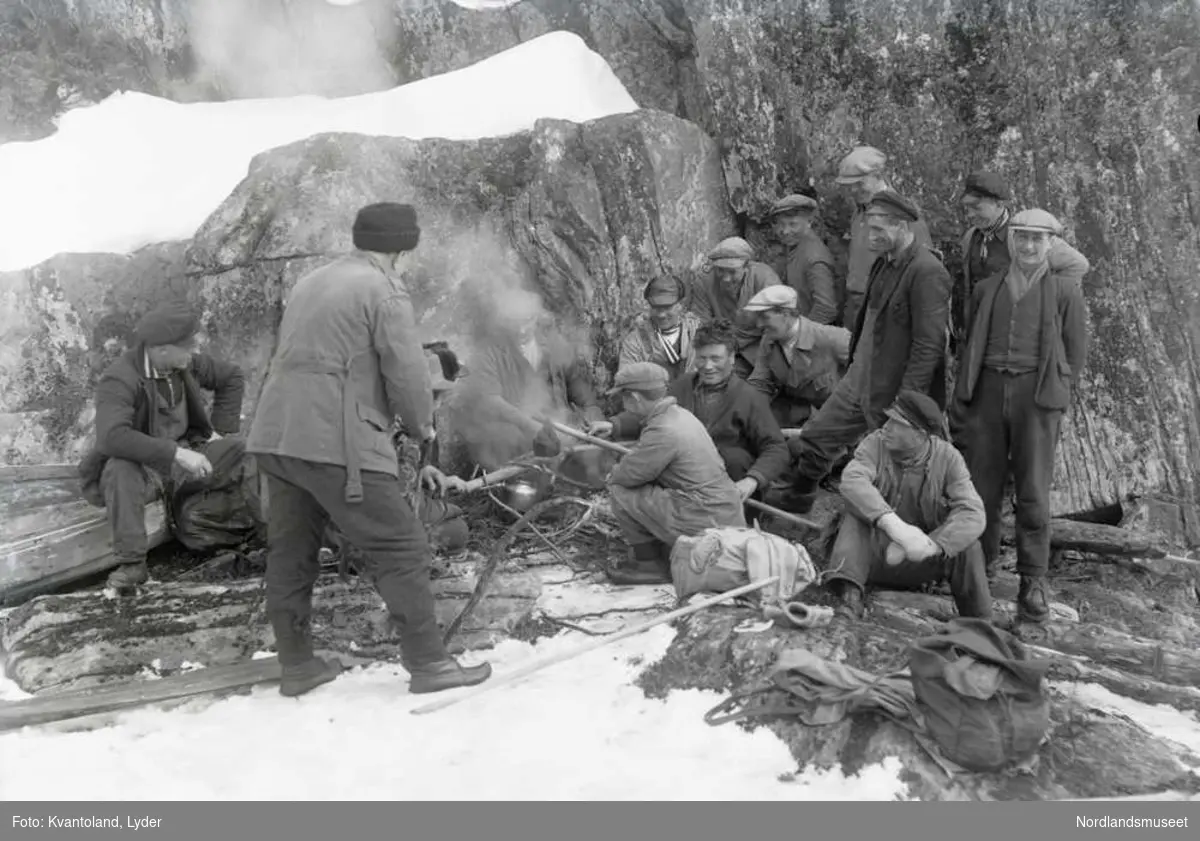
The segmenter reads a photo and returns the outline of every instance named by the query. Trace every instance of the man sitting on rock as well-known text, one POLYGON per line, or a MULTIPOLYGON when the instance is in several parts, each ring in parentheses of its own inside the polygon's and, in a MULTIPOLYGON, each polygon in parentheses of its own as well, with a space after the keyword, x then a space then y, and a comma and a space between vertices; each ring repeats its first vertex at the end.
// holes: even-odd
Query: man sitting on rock
POLYGON ((607 477, 613 513, 630 548, 631 560, 610 569, 609 578, 616 584, 670 583, 670 551, 679 536, 693 536, 710 527, 746 527, 741 494, 727 473, 718 450, 701 422, 667 394, 667 371, 652 363, 638 363, 618 370, 612 391, 622 395, 624 410, 640 420, 640 435, 631 452, 622 458, 607 477))
MULTIPOLYGON (((679 406, 695 415, 705 427, 742 499, 757 498, 788 468, 789 456, 785 440, 764 397, 744 381, 733 375, 737 341, 733 325, 726 320, 702 325, 695 335, 696 370, 675 378, 668 387, 668 395, 676 400, 679 406)), ((589 428, 590 434, 619 439, 637 438, 642 419, 631 412, 624 412, 609 421, 593 423, 589 428)))
MULTIPOLYGON (((171 303, 145 314, 135 327, 136 346, 114 362, 103 372, 96 389, 96 445, 81 465, 85 499, 106 508, 112 535, 113 554, 120 564, 108 577, 109 586, 121 592, 148 580, 145 505, 187 479, 213 476, 213 464, 205 453, 211 442, 239 431, 245 378, 238 366, 196 351, 195 339, 200 323, 191 310, 181 303, 171 303), (213 391, 212 416, 206 409, 201 388, 213 391)), ((240 438, 221 443, 222 461, 232 470, 244 455, 244 445, 240 438)))
POLYGON ((652 362, 666 369, 671 380, 692 369, 694 358, 694 335, 701 322, 696 315, 683 309, 685 289, 681 280, 671 275, 661 275, 647 284, 643 294, 650 311, 637 321, 621 341, 619 363, 621 367, 640 362, 652 362))
POLYGON ((749 384, 766 396, 776 419, 781 427, 799 429, 831 394, 848 362, 851 333, 844 328, 815 322, 800 314, 797 292, 789 286, 767 287, 752 299, 743 310, 755 315, 763 331, 763 339, 757 363, 748 380, 749 384))
POLYGON ((887 413, 885 426, 865 436, 843 473, 840 490, 847 506, 830 557, 826 579, 842 602, 841 612, 860 617, 867 585, 893 589, 911 589, 948 579, 959 615, 991 620, 992 606, 980 536, 986 523, 982 500, 976 491, 962 456, 952 444, 940 437, 944 421, 935 401, 915 390, 902 390, 887 413))
POLYGON ((767 287, 781 284, 780 278, 769 265, 754 260, 754 249, 745 239, 733 237, 721 241, 707 256, 712 269, 710 275, 696 286, 691 308, 702 321, 725 319, 734 323, 737 329, 738 353, 735 359, 735 374, 744 379, 749 376, 755 364, 762 333, 753 315, 744 313, 743 308, 754 296, 767 287))

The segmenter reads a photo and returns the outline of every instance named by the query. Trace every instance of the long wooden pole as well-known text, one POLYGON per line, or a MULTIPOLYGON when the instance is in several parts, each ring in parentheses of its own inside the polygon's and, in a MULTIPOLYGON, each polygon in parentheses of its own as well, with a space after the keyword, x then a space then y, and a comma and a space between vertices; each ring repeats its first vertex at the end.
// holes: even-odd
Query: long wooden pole
POLYGON ((413 709, 412 714, 419 715, 437 711, 500 687, 513 684, 547 667, 569 660, 617 641, 633 636, 651 628, 699 611, 711 606, 763 588, 779 580, 779 576, 772 576, 763 580, 751 583, 671 612, 623 630, 613 635, 595 640, 574 649, 532 662, 494 680, 478 685, 459 695, 442 699, 413 709))
MULTIPOLYGON (((630 448, 615 442, 593 436, 561 423, 550 420, 549 422, 557 432, 623 455, 630 453, 630 448)), ((824 527, 816 522, 779 509, 754 499, 747 499, 745 504, 790 523, 805 528, 819 530, 824 527)))

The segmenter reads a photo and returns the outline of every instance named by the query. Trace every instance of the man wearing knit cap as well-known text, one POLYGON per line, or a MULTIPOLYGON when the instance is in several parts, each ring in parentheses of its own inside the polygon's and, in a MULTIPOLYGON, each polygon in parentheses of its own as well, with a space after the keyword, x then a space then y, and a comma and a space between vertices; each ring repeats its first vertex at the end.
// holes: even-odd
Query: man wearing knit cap
MULTIPOLYGON (((836 182, 849 190, 856 204, 849 235, 849 253, 846 282, 846 300, 841 323, 852 330, 863 302, 872 265, 877 256, 870 246, 866 209, 871 197, 879 192, 892 189, 885 176, 887 158, 878 148, 861 146, 854 149, 840 161, 836 182)), ((925 222, 919 219, 910 224, 917 244, 932 247, 929 231, 925 222)))
POLYGON ((860 616, 866 587, 911 589, 948 579, 959 616, 992 619, 991 597, 979 538, 984 528, 983 505, 960 453, 941 437, 944 421, 936 403, 925 394, 903 389, 886 413, 887 423, 864 438, 842 475, 840 491, 847 504, 830 557, 828 584, 840 599, 845 613, 860 616))
MULTIPOLYGON (((239 432, 245 377, 237 366, 195 350, 199 321, 190 308, 179 302, 165 304, 145 314, 134 327, 135 346, 105 369, 96 387, 96 444, 80 465, 84 495, 91 503, 104 506, 112 535, 113 556, 121 564, 109 575, 108 585, 119 592, 133 588, 149 579, 146 561, 148 537, 145 525, 145 504, 191 479, 202 480, 213 476, 213 464, 205 454, 210 441, 239 432), (214 392, 211 413, 206 409, 202 389, 214 392)), ((231 438, 220 446, 223 461, 236 468, 244 451, 241 440, 231 438)))
POLYGON ((675 398, 668 396, 667 371, 652 363, 637 363, 617 370, 612 392, 621 395, 624 411, 637 418, 640 426, 637 443, 617 464, 606 479, 613 513, 631 550, 629 560, 610 569, 609 578, 616 584, 670 583, 670 551, 679 536, 693 536, 710 527, 745 527, 741 495, 726 471, 720 455, 703 424, 694 415, 678 406, 675 398))
POLYGON ((717 244, 707 256, 712 271, 698 284, 693 297, 692 308, 702 321, 724 319, 733 322, 736 328, 739 347, 735 365, 735 374, 744 379, 752 372, 757 356, 762 334, 753 315, 742 311, 753 296, 767 287, 781 284, 780 278, 771 267, 754 259, 754 249, 747 241, 739 237, 730 237, 717 244))
MULTIPOLYGON (((969 227, 961 242, 963 266, 962 278, 955 286, 952 316, 954 344, 957 351, 961 352, 966 340, 968 310, 974 287, 979 282, 998 273, 1006 272, 1011 261, 1007 242, 1008 224, 1011 215, 1007 204, 1011 199, 1011 192, 1001 175, 982 171, 972 173, 966 180, 961 202, 969 227)), ((1081 280, 1088 269, 1087 259, 1062 239, 1055 239, 1049 255, 1050 265, 1057 271, 1081 280)))
POLYGON ((286 303, 277 341, 250 432, 249 446, 267 477, 270 510, 265 599, 282 670, 281 695, 297 696, 337 677, 342 664, 314 656, 311 632, 312 591, 319 572, 319 552, 326 523, 331 521, 352 545, 362 551, 367 572, 400 631, 402 662, 411 677, 410 692, 422 693, 481 683, 491 674, 487 664, 466 668, 448 655, 437 619, 429 577, 431 553, 426 534, 406 499, 393 440, 393 423, 397 418, 418 442, 433 442, 433 402, 430 371, 417 331, 404 272, 409 252, 416 248, 421 235, 413 206, 381 202, 361 208, 352 227, 353 252, 300 278, 286 303))
POLYGON ((871 198, 866 213, 870 246, 878 256, 871 269, 866 299, 853 329, 850 348, 851 364, 831 396, 805 425, 797 442, 796 480, 788 506, 802 513, 811 507, 818 484, 845 449, 854 445, 864 433, 883 426, 885 411, 902 388, 930 395, 940 405, 945 399, 945 352, 951 279, 938 257, 917 241, 913 229, 919 213, 912 201, 887 189, 871 198))
POLYGON ((756 314, 763 331, 762 345, 756 366, 747 382, 769 398, 774 415, 782 428, 799 429, 832 393, 848 362, 851 333, 842 327, 817 323, 800 314, 797 292, 789 286, 774 286, 763 290, 748 303, 745 310, 756 314))
POLYGON ((788 249, 786 268, 783 277, 784 282, 797 292, 799 313, 817 324, 835 324, 840 317, 844 294, 844 284, 836 283, 834 271, 834 260, 828 248, 813 229, 812 224, 818 205, 814 198, 801 194, 791 194, 775 202, 769 214, 774 234, 788 249))
POLYGON ((981 542, 989 565, 993 570, 999 556, 1001 505, 1010 471, 1016 488, 1015 531, 1019 577, 1018 616, 1024 621, 1041 622, 1049 615, 1045 581, 1050 552, 1050 491, 1062 418, 1070 405, 1073 387, 1086 362, 1089 341, 1086 306, 1080 282, 1072 274, 1053 268, 1048 257, 1063 228, 1056 218, 1042 209, 1018 212, 1008 224, 1008 249, 1013 258, 1006 271, 995 273, 975 286, 970 303, 968 337, 954 393, 956 413, 963 421, 959 434, 976 487, 984 502, 988 523, 981 542))
POLYGON ((695 314, 684 310, 683 305, 686 290, 681 279, 669 274, 663 274, 648 282, 643 294, 649 311, 637 321, 621 341, 618 365, 624 366, 639 362, 652 362, 665 368, 672 380, 691 369, 694 359, 693 337, 701 322, 695 314))

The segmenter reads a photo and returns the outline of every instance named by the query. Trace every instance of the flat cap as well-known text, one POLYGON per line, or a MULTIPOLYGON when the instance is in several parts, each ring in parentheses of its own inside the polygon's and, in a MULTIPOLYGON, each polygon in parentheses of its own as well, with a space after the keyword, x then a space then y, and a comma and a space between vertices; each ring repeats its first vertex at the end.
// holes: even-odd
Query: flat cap
POLYGON ((979 171, 971 174, 967 177, 964 189, 964 195, 976 195, 1001 201, 1007 201, 1011 200, 1011 194, 1006 183, 1001 176, 995 173, 979 171))
POLYGON ((865 177, 879 172, 884 166, 887 160, 886 155, 875 147, 865 146, 860 146, 855 148, 843 158, 839 165, 838 176, 836 180, 838 184, 853 184, 865 177))
POLYGON ((644 291, 644 298, 652 306, 671 306, 686 297, 682 281, 678 278, 671 275, 660 275, 649 282, 644 291))
POLYGON ((608 393, 612 394, 628 390, 639 390, 666 386, 669 379, 668 372, 660 365, 649 362, 636 362, 620 368, 615 375, 613 386, 608 393))
POLYGON ((868 214, 873 209, 913 222, 917 221, 920 216, 919 208, 908 199, 891 190, 884 190, 873 195, 867 205, 868 214))
POLYGON ((781 284, 776 284, 765 288, 753 296, 742 309, 747 312, 762 312, 777 308, 784 308, 793 309, 798 307, 798 295, 795 289, 787 285, 781 284))
POLYGON ((754 249, 747 241, 739 237, 731 237, 721 241, 708 254, 708 260, 714 265, 729 268, 737 268, 754 258, 754 249))
POLYGON ((772 206, 768 215, 773 217, 777 215, 794 212, 809 212, 818 209, 818 203, 814 198, 801 194, 790 194, 778 200, 772 206))
POLYGON ((899 392, 891 407, 885 410, 885 414, 932 435, 941 435, 944 427, 943 416, 936 402, 926 394, 910 389, 904 389, 899 392))
POLYGON ((185 343, 199 332, 199 319, 187 305, 179 302, 172 302, 158 307, 143 315, 133 329, 136 340, 148 346, 156 346, 185 343))
POLYGON ((1036 231, 1041 231, 1055 235, 1062 235, 1063 227, 1059 220, 1047 211, 1035 208, 1022 211, 1011 218, 1008 226, 1010 230, 1016 229, 1036 231))

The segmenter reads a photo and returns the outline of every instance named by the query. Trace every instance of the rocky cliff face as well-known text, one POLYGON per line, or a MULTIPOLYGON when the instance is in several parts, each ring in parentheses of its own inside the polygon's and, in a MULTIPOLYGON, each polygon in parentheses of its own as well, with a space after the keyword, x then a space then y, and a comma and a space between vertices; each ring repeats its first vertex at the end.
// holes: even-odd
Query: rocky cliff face
MULTIPOLYGON (((552 29, 573 30, 606 59, 637 101, 694 122, 717 142, 730 206, 749 238, 771 249, 757 224, 773 197, 811 182, 824 196, 823 224, 836 253, 851 209, 831 181, 838 160, 856 142, 877 145, 890 155, 895 186, 920 201, 952 271, 958 271, 957 242, 962 226, 956 203, 963 175, 975 168, 992 168, 1009 179, 1020 206, 1043 206, 1067 222, 1068 236, 1092 261, 1088 295, 1094 341, 1092 357, 1063 439, 1055 513, 1085 511, 1151 491, 1195 502, 1200 495, 1200 280, 1200 132, 1200 12, 1191 0, 1151 0, 1141 3, 1036 0, 1018 6, 999 0, 898 0, 525 0, 505 10, 469 11, 448 0, 367 0, 358 7, 376 23, 377 42, 398 82, 455 69, 552 29)), ((133 39, 152 55, 169 55, 181 41, 177 0, 115 0, 108 4, 68 4, 74 21, 85 7, 145 7, 110 29, 116 39, 133 39)), ((602 249, 561 217, 536 216, 553 204, 533 190, 523 198, 535 230, 553 230, 561 242, 553 271, 602 249)), ((334 7, 294 2, 278 6, 300 30, 334 7)), ((613 160, 609 173, 635 173, 636 162, 613 160)), ((587 143, 575 137, 567 146, 589 155, 587 143)), ((30 0, 29 8, 56 5, 49 0, 30 0)), ((616 188, 597 180, 597 193, 616 188)))

